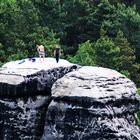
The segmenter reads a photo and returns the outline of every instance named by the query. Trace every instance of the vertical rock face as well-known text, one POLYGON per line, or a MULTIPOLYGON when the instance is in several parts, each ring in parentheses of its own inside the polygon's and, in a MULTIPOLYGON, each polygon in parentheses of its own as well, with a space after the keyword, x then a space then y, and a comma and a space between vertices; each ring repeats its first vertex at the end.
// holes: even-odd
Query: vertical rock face
POLYGON ((63 76, 67 73, 75 70, 79 68, 79 65, 72 64, 65 60, 60 60, 59 63, 56 63, 56 60, 52 58, 46 58, 44 62, 40 63, 37 57, 35 63, 27 59, 23 61, 19 61, 19 60, 7 63, 0 70, 0 129, 1 127, 0 134, 0 140, 40 140, 43 133, 45 122, 45 115, 49 104, 51 100, 51 88, 55 81, 63 76))
POLYGON ((119 73, 113 70, 97 67, 82 67, 77 71, 66 74, 63 78, 59 79, 52 87, 52 100, 48 108, 46 116, 46 120, 44 129, 44 133, 41 140, 140 140, 140 130, 136 123, 136 117, 135 113, 139 108, 140 104, 140 100, 136 93, 136 88, 133 82, 128 79, 119 73))
POLYGON ((44 127, 45 117, 44 117, 46 113, 47 107, 50 102, 50 97, 46 96, 33 96, 35 97, 30 97, 14 98, 10 99, 6 98, 4 99, 0 99, 0 111, 1 109, 0 118, 0 129, 1 127, 0 134, 0 139, 3 140, 33 140, 37 139, 39 140, 42 134, 44 127))

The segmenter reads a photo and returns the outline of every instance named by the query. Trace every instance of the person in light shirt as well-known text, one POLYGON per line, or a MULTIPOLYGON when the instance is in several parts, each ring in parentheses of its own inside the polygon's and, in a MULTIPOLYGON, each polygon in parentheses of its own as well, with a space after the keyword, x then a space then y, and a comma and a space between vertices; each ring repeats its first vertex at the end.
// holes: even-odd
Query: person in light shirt
POLYGON ((37 45, 37 50, 39 54, 40 62, 43 62, 45 58, 45 49, 43 45, 37 45))

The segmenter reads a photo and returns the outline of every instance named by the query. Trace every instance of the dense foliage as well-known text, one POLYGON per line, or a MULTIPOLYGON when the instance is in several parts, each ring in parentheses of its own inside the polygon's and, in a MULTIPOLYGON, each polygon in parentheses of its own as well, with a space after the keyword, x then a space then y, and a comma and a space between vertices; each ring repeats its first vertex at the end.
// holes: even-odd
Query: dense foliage
POLYGON ((0 3, 0 65, 8 61, 18 59, 22 59, 26 57, 30 57, 37 56, 36 45, 39 44, 43 44, 46 49, 46 56, 52 56, 52 52, 54 44, 59 43, 62 47, 64 58, 68 59, 72 62, 78 63, 82 65, 95 65, 115 69, 120 72, 124 74, 130 78, 135 82, 137 86, 140 86, 140 12, 140 2, 127 0, 128 1, 120 0, 91 0, 93 1, 85 0, 18 0, 1 0, 0 3))

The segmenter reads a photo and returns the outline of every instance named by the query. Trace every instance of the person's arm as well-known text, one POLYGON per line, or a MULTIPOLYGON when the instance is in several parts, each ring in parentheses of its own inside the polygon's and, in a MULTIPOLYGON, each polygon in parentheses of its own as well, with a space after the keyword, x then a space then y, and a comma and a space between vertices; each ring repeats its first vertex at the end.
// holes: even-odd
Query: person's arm
POLYGON ((40 51, 42 51, 41 46, 38 46, 37 50, 39 54, 40 51))
POLYGON ((39 47, 37 47, 37 51, 39 52, 39 47))

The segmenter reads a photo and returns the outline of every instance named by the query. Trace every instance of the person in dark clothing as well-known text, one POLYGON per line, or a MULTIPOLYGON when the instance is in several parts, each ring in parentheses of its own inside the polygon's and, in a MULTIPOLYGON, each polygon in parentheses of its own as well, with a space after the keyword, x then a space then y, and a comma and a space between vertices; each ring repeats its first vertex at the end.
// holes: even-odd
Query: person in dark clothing
POLYGON ((59 45, 55 45, 54 52, 54 56, 56 59, 57 64, 59 62, 60 54, 61 53, 60 50, 60 46, 59 45))

